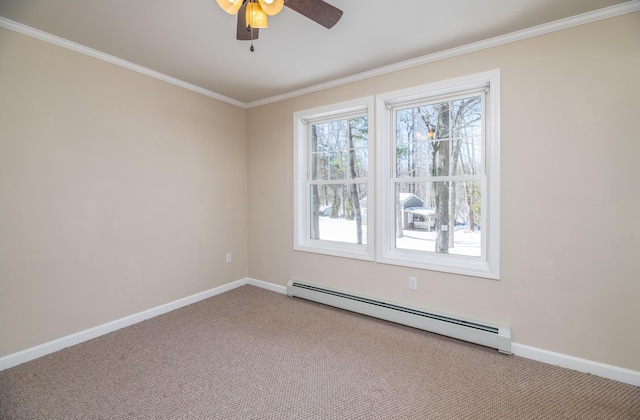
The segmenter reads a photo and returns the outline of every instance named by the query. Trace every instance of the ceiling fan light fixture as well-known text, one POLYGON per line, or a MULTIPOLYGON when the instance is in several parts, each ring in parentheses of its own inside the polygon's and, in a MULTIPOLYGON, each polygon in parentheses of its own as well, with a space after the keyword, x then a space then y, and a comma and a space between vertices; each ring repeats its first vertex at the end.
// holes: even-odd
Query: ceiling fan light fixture
POLYGON ((226 12, 232 15, 235 15, 238 11, 242 5, 244 0, 216 0, 219 6, 226 12))
POLYGON ((267 16, 259 4, 251 1, 246 4, 246 23, 247 27, 256 28, 268 28, 268 23, 267 16))
POLYGON ((259 5, 265 14, 271 16, 278 14, 282 10, 284 6, 284 0, 258 0, 259 5))

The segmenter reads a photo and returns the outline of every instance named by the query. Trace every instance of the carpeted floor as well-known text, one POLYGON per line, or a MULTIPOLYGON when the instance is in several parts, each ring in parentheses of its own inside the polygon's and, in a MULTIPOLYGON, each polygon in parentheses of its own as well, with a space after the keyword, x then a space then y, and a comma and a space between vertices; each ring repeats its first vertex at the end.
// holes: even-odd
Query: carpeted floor
POLYGON ((243 287, 24 364, 0 372, 0 419, 382 419, 640 419, 640 388, 514 356, 503 355, 494 350, 247 286, 243 287))

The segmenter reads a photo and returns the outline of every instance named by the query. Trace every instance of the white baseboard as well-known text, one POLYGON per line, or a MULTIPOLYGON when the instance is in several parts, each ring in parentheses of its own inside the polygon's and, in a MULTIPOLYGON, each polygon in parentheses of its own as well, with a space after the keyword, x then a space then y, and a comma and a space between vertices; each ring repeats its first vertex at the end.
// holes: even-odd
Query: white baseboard
POLYGON ((603 377, 636 386, 640 386, 640 372, 588 360, 549 351, 516 343, 512 343, 511 349, 513 354, 526 358, 570 369, 603 377))
POLYGON ((248 278, 247 281, 248 284, 254 286, 273 291, 278 293, 285 294, 286 294, 287 291, 286 286, 282 286, 267 282, 250 278, 248 278))
POLYGON ((197 302, 247 284, 249 283, 249 279, 245 278, 171 302, 116 320, 54 340, 5 356, 0 358, 0 371, 10 368, 46 355, 106 334, 174 310, 197 302))
MULTIPOLYGON (((286 294, 286 287, 251 278, 245 278, 199 293, 110 322, 15 353, 0 358, 0 371, 7 369, 40 357, 100 336, 208 298, 228 291, 247 284, 282 294, 286 294)), ((570 369, 603 377, 636 386, 640 386, 640 372, 549 351, 521 344, 511 343, 512 353, 518 356, 570 369)))

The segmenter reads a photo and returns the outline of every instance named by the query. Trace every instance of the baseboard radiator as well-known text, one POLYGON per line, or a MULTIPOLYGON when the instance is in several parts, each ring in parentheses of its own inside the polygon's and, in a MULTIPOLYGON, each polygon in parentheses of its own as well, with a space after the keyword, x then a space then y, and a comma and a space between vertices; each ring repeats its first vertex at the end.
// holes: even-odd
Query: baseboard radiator
POLYGON ((297 281, 289 281, 287 285, 287 295, 301 298, 404 325, 466 341, 493 348, 507 354, 511 353, 510 329, 456 318, 440 314, 420 310, 387 302, 372 299, 297 281))

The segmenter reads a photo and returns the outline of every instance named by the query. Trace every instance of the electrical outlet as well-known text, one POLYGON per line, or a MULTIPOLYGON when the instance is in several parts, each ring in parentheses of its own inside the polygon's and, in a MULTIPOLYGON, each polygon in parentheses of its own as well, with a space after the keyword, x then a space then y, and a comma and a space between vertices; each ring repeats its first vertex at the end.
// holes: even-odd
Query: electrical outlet
POLYGON ((227 253, 226 256, 226 262, 228 263, 232 262, 232 255, 231 253, 227 253))
POLYGON ((409 279, 409 289, 412 290, 417 290, 417 279, 416 277, 410 276, 409 279))

